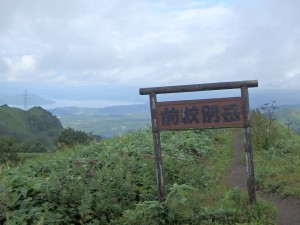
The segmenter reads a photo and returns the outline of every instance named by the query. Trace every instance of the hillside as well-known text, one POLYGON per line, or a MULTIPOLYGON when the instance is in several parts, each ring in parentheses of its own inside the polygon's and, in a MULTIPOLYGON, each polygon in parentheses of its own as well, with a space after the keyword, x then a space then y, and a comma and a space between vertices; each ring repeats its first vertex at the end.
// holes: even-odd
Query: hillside
POLYGON ((16 138, 21 141, 27 141, 31 140, 39 142, 44 146, 49 149, 54 148, 57 139, 59 134, 63 128, 59 120, 49 112, 45 110, 40 107, 34 107, 26 111, 16 108, 10 107, 6 105, 2 105, 0 108, 0 136, 12 136, 16 138))
POLYGON ((260 200, 253 206, 248 203, 246 194, 237 189, 230 189, 225 186, 224 182, 231 156, 231 133, 220 132, 216 130, 206 131, 164 132, 161 136, 163 156, 164 182, 165 197, 162 202, 158 202, 156 196, 156 184, 152 137, 152 133, 149 129, 131 133, 124 136, 104 140, 99 143, 93 143, 88 146, 78 146, 51 154, 44 155, 26 163, 17 168, 5 169, 0 172, 2 197, 0 201, 1 212, 0 223, 5 225, 14 224, 59 224, 63 225, 72 224, 135 225, 170 224, 177 225, 188 224, 192 225, 205 224, 274 224, 274 210, 271 205, 260 200))
MULTIPOLYGON (((0 208, 2 212, 0 216, 0 223, 5 225, 12 224, 107 224, 111 225, 168 224, 180 225, 185 224, 197 225, 202 224, 275 224, 275 207, 270 203, 260 199, 262 193, 268 196, 276 195, 284 201, 288 195, 289 200, 299 201, 300 193, 300 137, 291 132, 284 126, 275 121, 271 126, 268 119, 258 110, 251 115, 254 154, 255 176, 257 191, 257 200, 253 205, 249 204, 247 193, 235 185, 230 185, 226 183, 230 174, 235 178, 241 178, 236 169, 231 168, 232 158, 238 159, 244 179, 239 179, 238 185, 246 182, 246 172, 242 142, 243 129, 199 130, 161 132, 161 149, 163 157, 163 169, 165 197, 161 202, 157 201, 157 193, 152 133, 151 129, 140 130, 112 138, 104 139, 100 142, 93 142, 89 145, 79 145, 49 154, 43 154, 33 160, 29 160, 15 168, 3 166, 0 171, 2 198, 0 198, 0 208), (232 148, 242 154, 233 157, 232 148)), ((296 210, 289 210, 290 204, 285 208, 290 211, 296 210)))

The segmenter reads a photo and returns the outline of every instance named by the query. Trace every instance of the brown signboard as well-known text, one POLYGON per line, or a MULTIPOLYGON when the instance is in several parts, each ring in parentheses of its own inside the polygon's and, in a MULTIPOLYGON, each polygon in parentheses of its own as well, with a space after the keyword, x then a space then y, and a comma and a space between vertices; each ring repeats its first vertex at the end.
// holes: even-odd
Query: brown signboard
POLYGON ((233 127, 244 127, 243 99, 240 96, 235 98, 224 98, 201 100, 174 101, 170 102, 157 102, 157 114, 158 130, 181 130, 185 129, 206 128, 233 127))

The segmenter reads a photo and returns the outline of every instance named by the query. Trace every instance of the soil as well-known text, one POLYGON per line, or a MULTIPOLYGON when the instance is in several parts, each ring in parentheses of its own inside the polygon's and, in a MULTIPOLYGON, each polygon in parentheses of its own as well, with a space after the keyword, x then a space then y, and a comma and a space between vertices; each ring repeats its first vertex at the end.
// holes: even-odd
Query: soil
MULTIPOLYGON (((272 194, 264 193, 257 192, 257 197, 270 201, 274 203, 277 209, 277 225, 300 225, 300 199, 296 199, 289 197, 290 198, 285 198, 273 193, 272 194)), ((242 142, 242 132, 234 132, 233 153, 233 157, 227 180, 228 186, 233 187, 238 187, 244 190, 247 190, 247 182, 246 167, 243 158, 245 157, 244 150, 242 142)))

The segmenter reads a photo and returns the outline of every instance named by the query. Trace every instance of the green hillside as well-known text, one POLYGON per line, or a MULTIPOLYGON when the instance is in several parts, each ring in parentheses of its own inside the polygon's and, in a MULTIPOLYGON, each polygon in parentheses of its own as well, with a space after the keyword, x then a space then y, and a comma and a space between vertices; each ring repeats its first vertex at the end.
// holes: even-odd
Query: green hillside
MULTIPOLYGON (((255 224, 259 225, 276 224, 275 219, 276 214, 275 207, 270 203, 259 199, 253 204, 249 204, 247 192, 237 188, 230 188, 226 182, 232 158, 233 136, 237 131, 242 133, 242 129, 200 130, 192 130, 177 132, 161 132, 161 147, 163 163, 164 185, 165 197, 161 202, 157 201, 157 193, 152 133, 151 129, 145 129, 112 138, 104 139, 99 142, 93 142, 88 145, 77 145, 71 148, 65 148, 54 153, 43 154, 16 167, 0 166, 0 189, 1 193, 0 204, 0 224, 8 225, 13 224, 37 224, 41 225, 52 224, 82 224, 137 225, 144 224, 149 225, 164 224, 181 225, 216 224, 220 225, 235 224, 255 224)), ((251 116, 254 154, 255 175, 257 191, 272 195, 288 196, 298 202, 300 197, 300 137, 276 121, 271 122, 263 113, 257 110, 252 112, 251 116)), ((39 107, 32 111, 33 115, 40 115, 39 107)))
POLYGON ((177 225, 220 224, 275 224, 275 211, 271 204, 264 201, 258 200, 255 205, 249 204, 247 194, 238 189, 230 189, 223 184, 231 161, 232 133, 214 130, 210 131, 163 132, 161 137, 162 147, 165 191, 166 196, 162 202, 157 201, 156 194, 156 186, 152 136, 151 130, 147 129, 95 143, 87 146, 78 146, 51 154, 44 155, 16 168, 4 168, 0 173, 0 188, 1 192, 0 205, 0 223, 5 225, 14 224, 58 224, 62 225, 75 224, 145 225, 168 224, 177 225))
POLYGON ((0 136, 11 136, 15 138, 20 141, 35 141, 39 142, 44 146, 49 149, 55 148, 55 143, 59 135, 63 128, 59 120, 49 112, 45 110, 40 107, 34 107, 26 111, 16 108, 10 107, 6 105, 2 105, 0 108, 0 136))

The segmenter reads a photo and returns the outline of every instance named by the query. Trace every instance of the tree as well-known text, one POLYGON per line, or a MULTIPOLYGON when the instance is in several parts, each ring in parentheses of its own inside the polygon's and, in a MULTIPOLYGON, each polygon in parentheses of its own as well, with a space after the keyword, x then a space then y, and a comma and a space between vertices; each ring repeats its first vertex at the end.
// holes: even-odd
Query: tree
POLYGON ((58 138, 58 142, 60 146, 73 146, 77 144, 88 144, 91 140, 90 136, 84 132, 82 131, 76 131, 72 128, 67 128, 62 131, 58 138))

